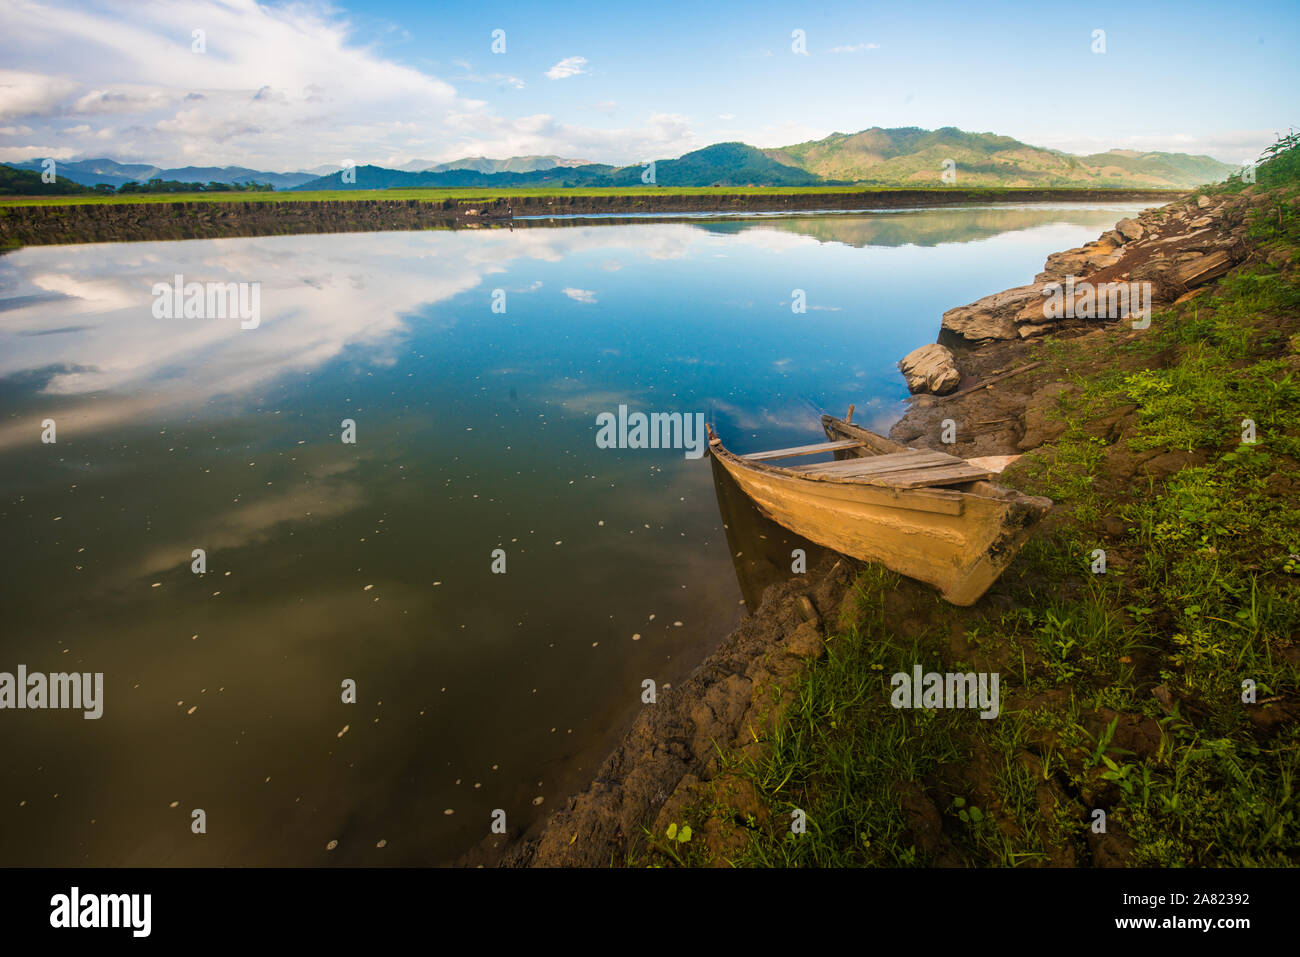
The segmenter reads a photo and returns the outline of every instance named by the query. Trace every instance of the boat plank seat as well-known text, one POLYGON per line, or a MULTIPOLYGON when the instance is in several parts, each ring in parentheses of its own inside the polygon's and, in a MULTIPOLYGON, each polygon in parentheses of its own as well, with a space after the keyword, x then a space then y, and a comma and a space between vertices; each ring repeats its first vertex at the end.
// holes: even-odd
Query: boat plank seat
POLYGON ((964 463, 958 465, 933 467, 903 472, 897 472, 871 478, 870 484, 883 485, 897 488, 912 489, 960 484, 990 479, 996 473, 964 463))
POLYGON ((789 471, 812 477, 825 477, 890 487, 910 489, 958 484, 990 478, 993 473, 949 454, 930 450, 909 450, 902 452, 833 462, 791 467, 789 471))
POLYGON ((790 466, 789 470, 803 473, 846 472, 856 475, 862 475, 910 469, 933 465, 957 463, 963 461, 945 453, 928 450, 909 450, 903 452, 869 456, 838 461, 797 466, 790 466))
POLYGON ((849 439, 781 449, 752 453, 740 457, 750 461, 762 461, 844 450, 865 447, 865 442, 849 439))

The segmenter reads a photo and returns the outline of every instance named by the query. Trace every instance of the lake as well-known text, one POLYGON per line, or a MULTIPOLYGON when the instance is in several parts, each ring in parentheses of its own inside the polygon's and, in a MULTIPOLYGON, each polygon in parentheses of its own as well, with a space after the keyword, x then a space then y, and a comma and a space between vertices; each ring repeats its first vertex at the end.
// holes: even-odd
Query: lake
POLYGON ((1017 206, 605 224, 582 220, 547 228, 371 233, 28 248, 0 255, 0 540, 5 544, 0 609, 0 671, 103 673, 102 717, 88 721, 81 710, 0 710, 0 863, 7 865, 409 865, 450 863, 486 836, 497 808, 513 830, 532 824, 586 783, 642 705, 642 680, 678 684, 745 613, 708 462, 676 449, 598 448, 595 417, 619 411, 702 413, 737 452, 823 440, 816 413, 858 406, 855 420, 884 433, 906 407, 898 358, 936 337, 942 311, 1032 279, 1049 253, 1085 243, 1139 206, 1017 206), (237 318, 158 318, 154 286, 183 282, 257 284, 260 320, 249 329, 237 318))

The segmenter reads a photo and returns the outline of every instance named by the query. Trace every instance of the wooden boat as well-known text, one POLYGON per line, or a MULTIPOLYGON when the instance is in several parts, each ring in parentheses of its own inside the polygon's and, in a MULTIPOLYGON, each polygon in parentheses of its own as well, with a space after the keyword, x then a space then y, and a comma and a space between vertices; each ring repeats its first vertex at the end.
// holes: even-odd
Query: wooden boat
POLYGON ((764 515, 800 536, 852 557, 880 563, 898 573, 932 584, 952 604, 966 606, 978 600, 1008 565, 1053 504, 1050 499, 1025 495, 987 480, 996 474, 982 466, 939 451, 912 449, 852 424, 852 407, 846 421, 824 414, 821 420, 829 442, 739 456, 727 449, 709 426, 710 451, 764 515), (804 465, 772 465, 772 461, 833 452, 835 461, 804 465))

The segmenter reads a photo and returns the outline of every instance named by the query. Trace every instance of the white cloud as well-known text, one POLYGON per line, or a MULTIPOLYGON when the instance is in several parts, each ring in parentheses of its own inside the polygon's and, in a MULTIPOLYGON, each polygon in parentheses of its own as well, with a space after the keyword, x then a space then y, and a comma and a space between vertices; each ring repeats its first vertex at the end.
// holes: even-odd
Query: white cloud
POLYGON ((80 114, 131 113, 157 109, 166 107, 171 98, 162 91, 155 89, 136 89, 93 90, 77 99, 70 108, 71 113, 80 114))
MULTIPOLYGON (((484 102, 460 96, 447 81, 386 59, 352 40, 350 24, 328 8, 297 4, 271 7, 252 0, 187 0, 131 6, 129 14, 55 0, 0 0, 0 61, 13 68, 0 72, 0 117, 22 119, 48 141, 50 123, 59 115, 112 114, 125 120, 114 151, 122 158, 140 158, 166 165, 199 161, 281 168, 319 163, 319 156, 416 151, 409 132, 390 124, 401 120, 427 130, 425 142, 434 142, 441 119, 449 112, 487 115, 484 102), (196 23, 206 29, 207 53, 192 53, 190 35, 196 23)), ((85 147, 101 153, 99 141, 85 147)))
MULTIPOLYGON (((13 70, 0 70, 0 118, 9 118, 44 115, 53 110, 57 104, 77 89, 77 83, 65 77, 13 70)), ((7 14, 0 13, 6 24, 6 33, 14 26, 7 14)))
POLYGON ((30 146, 18 146, 0 147, 0 162, 20 162, 33 159, 53 158, 57 160, 70 160, 79 152, 73 147, 30 146))
POLYGON ((586 68, 588 62, 585 57, 575 56, 562 59, 544 73, 548 79, 556 80, 584 74, 588 72, 586 68))
MULTIPOLYGON (((0 159, 103 157, 170 167, 189 165, 238 165, 267 170, 308 170, 352 156, 360 166, 403 155, 441 162, 474 155, 498 156, 554 154, 622 165, 641 159, 674 156, 711 143, 678 114, 631 115, 616 130, 568 123, 548 113, 505 117, 448 82, 504 95, 526 84, 508 73, 459 74, 473 59, 464 59, 444 78, 388 60, 355 38, 345 15, 327 6, 307 4, 268 5, 252 0, 189 0, 133 5, 127 17, 111 6, 59 0, 0 0, 0 64, 0 159), (112 117, 112 128, 69 133, 85 116, 112 117), (196 24, 206 29, 207 53, 192 53, 190 36, 196 24)), ((571 77, 589 72, 586 57, 567 57, 546 72, 549 77, 571 77)), ((615 102, 597 103, 598 111, 613 114, 615 102)))
POLYGON ((593 304, 597 302, 594 291, 570 287, 563 289, 563 294, 574 300, 582 303, 593 304))
POLYGON ((879 49, 879 44, 873 43, 860 43, 852 45, 844 45, 832 47, 828 52, 832 54, 847 54, 863 52, 870 50, 879 49))

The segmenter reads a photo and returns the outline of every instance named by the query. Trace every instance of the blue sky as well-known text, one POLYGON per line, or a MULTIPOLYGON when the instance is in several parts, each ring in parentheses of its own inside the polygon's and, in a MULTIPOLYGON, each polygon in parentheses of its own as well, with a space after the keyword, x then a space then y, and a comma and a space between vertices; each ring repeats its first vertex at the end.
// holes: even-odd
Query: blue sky
POLYGON ((1229 162, 1246 162, 1300 117, 1295 90, 1300 89, 1300 4, 1100 4, 626 3, 421 3, 404 0, 282 5, 243 0, 139 0, 131 3, 0 0, 0 160, 103 155, 170 165, 206 162, 288 170, 352 161, 396 165, 413 160, 547 153, 620 164, 665 157, 725 139, 774 146, 875 126, 954 127, 1009 135, 1033 144, 1083 153, 1115 147, 1207 153, 1229 162), (506 53, 492 53, 493 30, 504 30, 506 53), (193 52, 192 30, 204 29, 204 52, 193 52), (806 55, 792 50, 795 29, 806 37, 806 55), (1095 30, 1104 30, 1105 53, 1093 52, 1095 30))

